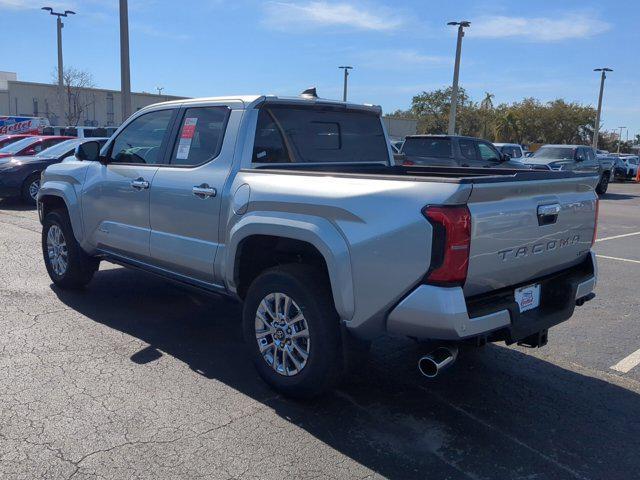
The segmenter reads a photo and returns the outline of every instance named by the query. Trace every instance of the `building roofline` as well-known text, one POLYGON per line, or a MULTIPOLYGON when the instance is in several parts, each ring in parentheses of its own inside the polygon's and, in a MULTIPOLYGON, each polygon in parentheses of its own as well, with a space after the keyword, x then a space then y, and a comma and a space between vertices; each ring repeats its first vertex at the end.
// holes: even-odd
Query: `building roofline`
MULTIPOLYGON (((183 100, 189 97, 183 97, 171 95, 167 95, 163 94, 159 95, 155 93, 149 92, 131 92, 132 95, 144 95, 160 99, 183 100)), ((29 85, 36 86, 57 87, 57 85, 50 83, 34 82, 19 80, 6 80, 9 87, 13 84, 29 85)), ((96 91, 108 93, 114 93, 121 94, 120 90, 116 90, 103 88, 93 87, 82 87, 82 90, 96 91)))

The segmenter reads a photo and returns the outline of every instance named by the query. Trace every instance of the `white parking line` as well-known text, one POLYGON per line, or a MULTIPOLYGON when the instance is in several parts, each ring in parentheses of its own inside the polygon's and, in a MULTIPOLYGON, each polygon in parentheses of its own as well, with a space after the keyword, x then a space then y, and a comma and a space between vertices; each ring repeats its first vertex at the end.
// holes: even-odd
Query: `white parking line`
POLYGON ((639 349, 623 359, 619 362, 610 368, 619 372, 623 373, 627 373, 636 366, 640 364, 640 349, 639 349))
POLYGON ((596 239, 596 243, 599 242, 611 240, 621 238, 632 236, 640 235, 640 232, 635 232, 631 233, 624 234, 598 239, 596 239))
POLYGON ((599 258, 621 261, 626 262, 640 264, 640 261, 638 260, 627 259, 623 258, 607 256, 603 255, 597 255, 599 254, 595 255, 599 258))

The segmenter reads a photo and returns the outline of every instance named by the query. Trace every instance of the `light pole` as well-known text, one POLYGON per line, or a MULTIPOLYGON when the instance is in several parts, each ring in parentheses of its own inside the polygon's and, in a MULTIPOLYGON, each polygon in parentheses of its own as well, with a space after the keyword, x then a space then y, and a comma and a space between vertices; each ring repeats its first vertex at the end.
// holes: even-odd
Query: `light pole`
POLYGON ((48 12, 52 15, 57 17, 57 54, 58 68, 57 66, 58 74, 58 94, 61 113, 60 117, 63 121, 66 108, 64 97, 64 75, 63 64, 62 41, 62 28, 64 27, 64 23, 62 22, 61 17, 66 17, 69 15, 74 15, 75 11, 67 10, 63 12, 56 12, 50 7, 42 7, 41 9, 48 12))
POLYGON ((121 67, 121 86, 122 108, 122 120, 123 122, 131 115, 131 97, 130 74, 129 43, 128 14, 128 4, 127 0, 119 0, 120 27, 120 45, 121 67))
POLYGON ((618 141, 617 152, 619 155, 622 139, 622 130, 628 127, 620 126, 622 127, 618 127, 620 130, 620 132, 618 136, 618 141))
POLYGON ((596 115, 596 119, 594 131, 593 142, 593 148, 597 150, 601 116, 602 105, 603 97, 604 85, 606 77, 606 72, 612 72, 613 70, 609 68, 606 67, 602 68, 598 68, 593 71, 601 72, 601 78, 597 111, 596 115))
POLYGON ((468 21, 462 21, 458 22, 448 22, 447 25, 454 26, 458 26, 457 43, 452 91, 451 98, 451 103, 448 130, 448 135, 455 135, 458 91, 459 73, 461 55, 462 39, 464 36, 464 28, 469 27, 471 23, 468 21))
POLYGON ((344 71, 344 76, 343 97, 343 101, 346 102, 347 100, 347 86, 348 82, 349 70, 354 68, 351 66, 340 66, 339 69, 343 69, 344 71))
POLYGON ((159 96, 162 95, 162 91, 164 90, 164 87, 158 87, 160 86, 156 87, 159 96))

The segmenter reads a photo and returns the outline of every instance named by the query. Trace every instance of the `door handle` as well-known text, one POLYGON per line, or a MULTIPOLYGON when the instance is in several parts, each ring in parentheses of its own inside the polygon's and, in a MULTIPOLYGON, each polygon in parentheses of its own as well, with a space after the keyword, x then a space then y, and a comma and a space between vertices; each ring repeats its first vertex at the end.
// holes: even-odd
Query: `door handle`
POLYGON ((202 199, 205 199, 211 197, 216 197, 217 193, 216 189, 212 187, 205 183, 202 184, 194 187, 193 186, 192 191, 194 195, 202 199))
POLYGON ((148 189, 149 187, 149 182, 144 179, 144 178, 140 177, 135 180, 131 181, 131 184, 130 182, 131 187, 137 189, 137 190, 148 189))

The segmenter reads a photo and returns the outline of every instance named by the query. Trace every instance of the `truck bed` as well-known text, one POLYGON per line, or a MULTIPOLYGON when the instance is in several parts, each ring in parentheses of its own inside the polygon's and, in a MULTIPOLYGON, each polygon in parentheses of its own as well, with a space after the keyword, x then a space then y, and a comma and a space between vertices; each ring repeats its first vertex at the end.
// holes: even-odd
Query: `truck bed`
POLYGON ((586 173, 538 170, 521 170, 501 168, 466 168, 435 166, 405 166, 401 165, 387 166, 379 164, 357 163, 323 164, 310 164, 298 163, 298 164, 263 166, 250 170, 255 172, 295 174, 326 176, 346 176, 385 178, 396 180, 403 179, 417 181, 431 181, 451 183, 468 184, 544 180, 552 180, 589 177, 594 175, 586 173))

